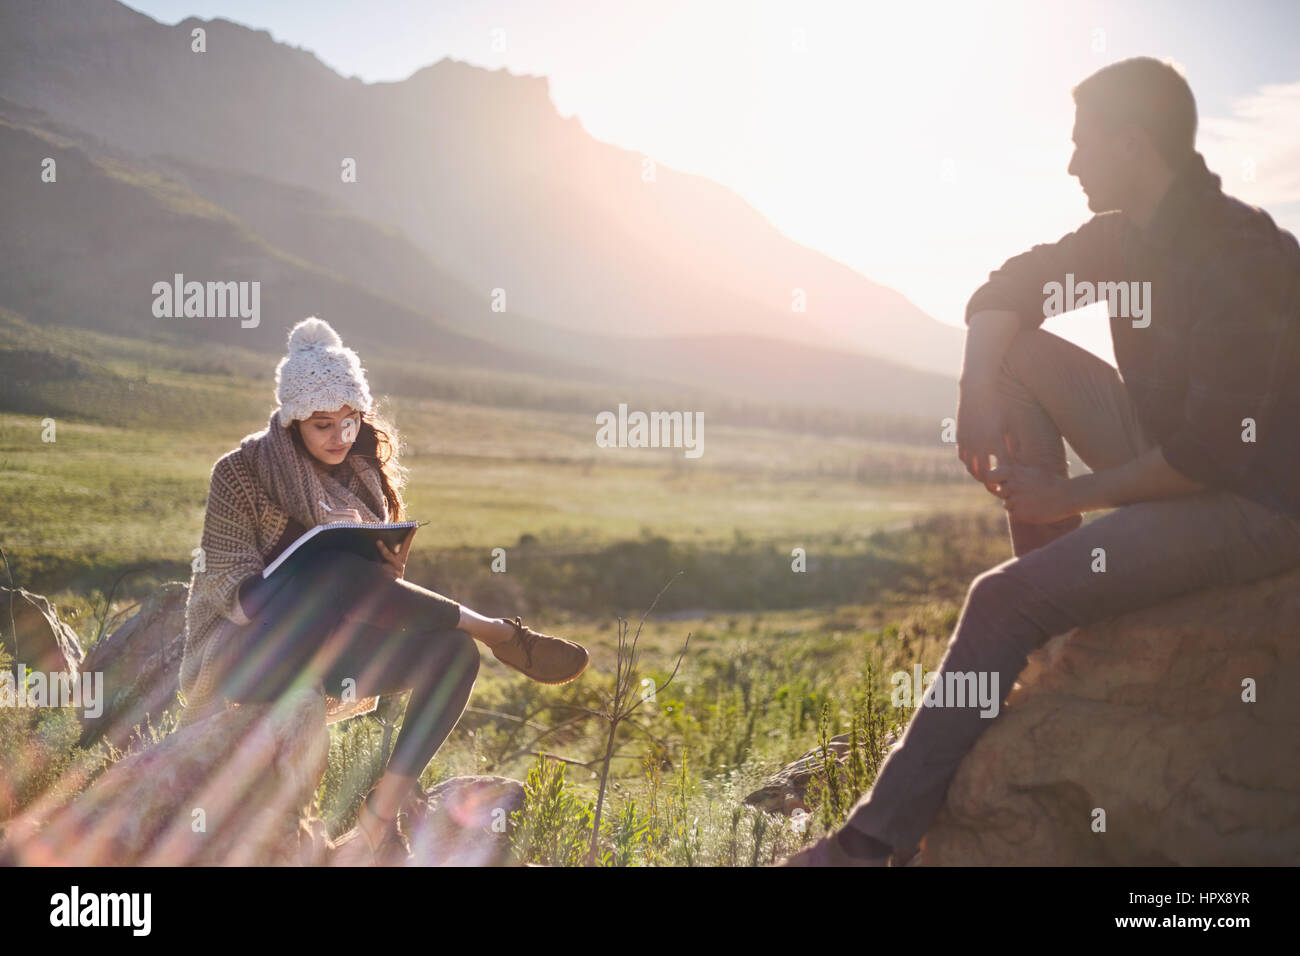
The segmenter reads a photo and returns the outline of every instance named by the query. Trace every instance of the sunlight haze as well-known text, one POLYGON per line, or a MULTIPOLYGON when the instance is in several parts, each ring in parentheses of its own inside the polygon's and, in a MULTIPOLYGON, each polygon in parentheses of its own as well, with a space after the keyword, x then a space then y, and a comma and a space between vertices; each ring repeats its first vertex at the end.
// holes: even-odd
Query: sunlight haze
MULTIPOLYGON (((557 112, 578 118, 592 136, 730 187, 789 237, 846 264, 872 280, 896 289, 939 321, 961 326, 968 295, 1006 258, 1071 231, 1091 216, 1077 181, 1067 174, 1073 113, 1070 87, 1104 64, 1139 54, 1173 59, 1189 77, 1200 111, 1197 145, 1229 194, 1266 207, 1282 227, 1300 232, 1300 76, 1285 40, 1300 22, 1300 7, 1281 3, 1244 21, 1229 6, 1204 3, 842 3, 664 2, 633 4, 420 3, 403 0, 303 3, 242 0, 141 0, 132 6, 168 24, 190 16, 232 19, 312 52, 339 73, 372 82, 398 81, 446 56, 482 67, 547 77, 557 112)), ((1054 319, 1045 326, 1113 362, 1108 330, 1100 308, 1054 319)))

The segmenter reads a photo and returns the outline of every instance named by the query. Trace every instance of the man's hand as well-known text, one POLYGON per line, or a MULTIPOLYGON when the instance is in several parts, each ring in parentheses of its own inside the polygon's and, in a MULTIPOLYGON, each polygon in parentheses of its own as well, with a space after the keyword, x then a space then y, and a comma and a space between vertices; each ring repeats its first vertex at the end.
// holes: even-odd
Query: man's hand
POLYGON ((1009 474, 1007 468, 1013 457, 1013 441, 1007 430, 1000 398, 992 385, 963 385, 960 392, 957 416, 957 455, 973 478, 982 482, 990 493, 998 495, 997 484, 1009 474), (990 455, 995 461, 995 467, 990 462, 990 455))
POLYGON ((1210 491, 1210 487, 1190 479, 1169 465, 1160 446, 1154 446, 1139 456, 1113 468, 1072 478, 1072 496, 1080 512, 1115 507, 1139 502, 1178 497, 1210 491))
POLYGON ((996 388, 1005 354, 1022 325, 1016 312, 987 310, 970 315, 961 372, 957 428, 958 455, 972 477, 982 482, 990 493, 997 494, 996 485, 1006 476, 1005 468, 1014 457, 1016 450, 1007 434, 1001 399, 996 388), (996 459, 996 468, 990 463, 990 456, 996 459))
POLYGON ((412 528, 403 541, 395 550, 390 550, 382 540, 376 542, 384 562, 383 566, 395 579, 402 578, 412 539, 416 529, 412 528))
POLYGON ((1058 476, 1039 468, 1014 464, 1009 467, 1007 477, 1002 481, 998 495, 1004 499, 1004 507, 1013 519, 1030 524, 1047 524, 1082 513, 1074 494, 1077 488, 1068 477, 1058 476))

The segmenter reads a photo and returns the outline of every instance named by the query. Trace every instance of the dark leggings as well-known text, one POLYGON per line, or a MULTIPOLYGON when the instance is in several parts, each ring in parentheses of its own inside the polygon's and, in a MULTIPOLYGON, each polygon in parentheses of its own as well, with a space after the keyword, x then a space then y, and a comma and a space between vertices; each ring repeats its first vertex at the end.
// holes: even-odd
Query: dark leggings
POLYGON ((413 690, 387 769, 406 776, 418 776, 457 723, 466 706, 477 675, 480 657, 473 637, 458 628, 460 605, 448 598, 388 574, 379 563, 347 552, 321 552, 298 562, 281 584, 271 593, 264 587, 251 622, 233 633, 240 647, 222 678, 222 693, 235 702, 272 702, 294 686, 320 685, 330 696, 343 697, 345 679, 352 679, 356 699, 413 690))

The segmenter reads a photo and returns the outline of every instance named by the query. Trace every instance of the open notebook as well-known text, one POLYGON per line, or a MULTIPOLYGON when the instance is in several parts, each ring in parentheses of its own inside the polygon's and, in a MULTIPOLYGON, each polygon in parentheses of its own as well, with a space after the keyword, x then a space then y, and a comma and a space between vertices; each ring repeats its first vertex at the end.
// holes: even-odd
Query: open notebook
POLYGON ((391 523, 376 523, 336 522, 320 524, 303 533, 263 570, 262 577, 267 578, 292 558, 306 556, 320 551, 337 550, 349 551, 377 561, 383 561, 383 556, 375 542, 382 540, 391 551, 400 545, 412 528, 416 528, 428 522, 407 521, 391 523))

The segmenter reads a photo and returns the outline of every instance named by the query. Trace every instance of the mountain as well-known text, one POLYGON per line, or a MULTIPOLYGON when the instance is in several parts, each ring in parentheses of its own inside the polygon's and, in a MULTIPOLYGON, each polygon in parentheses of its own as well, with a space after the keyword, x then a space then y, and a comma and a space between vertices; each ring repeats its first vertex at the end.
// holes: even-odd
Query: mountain
POLYGON ((0 304, 38 323, 70 325, 196 349, 217 342, 272 354, 282 349, 284 330, 306 314, 320 314, 337 326, 348 341, 369 357, 387 355, 430 365, 454 365, 531 373, 580 383, 676 385, 666 392, 697 402, 711 395, 869 413, 882 419, 950 415, 956 392, 950 379, 871 357, 745 335, 708 335, 641 338, 584 333, 553 326, 515 313, 476 312, 473 291, 443 271, 398 230, 369 223, 310 190, 163 157, 146 161, 33 111, 0 100, 0 167, 29 172, 0 178, 0 201, 8 214, 0 238, 0 304), (238 319, 159 318, 153 314, 153 283, 171 280, 176 272, 198 281, 254 280, 261 284, 261 317, 256 328, 244 328, 238 319), (41 183, 35 174, 46 157, 56 160, 57 182, 41 183))
POLYGON ((195 350, 213 342, 270 352, 283 349, 285 329, 304 316, 314 314, 327 318, 348 339, 391 354, 423 348, 439 364, 460 363, 573 375, 579 367, 562 359, 548 360, 456 332, 421 313, 276 248, 225 211, 145 167, 132 165, 113 155, 89 154, 73 140, 19 120, 11 105, 0 103, 0 162, 6 170, 24 172, 0 177, 0 206, 6 214, 0 238, 0 305, 35 322, 77 326, 147 339, 187 343, 195 350), (155 282, 172 283, 176 273, 201 283, 235 281, 259 284, 257 324, 245 327, 240 317, 159 317, 155 312, 155 282), (46 184, 38 177, 45 158, 54 160, 57 179, 46 184))
POLYGON ((301 188, 289 188, 249 174, 235 174, 164 156, 160 165, 200 196, 237 215, 241 221, 281 249, 319 265, 358 284, 380 290, 415 311, 431 311, 439 321, 466 334, 598 368, 619 368, 622 375, 662 382, 700 383, 745 398, 866 411, 895 410, 902 416, 943 417, 956 406, 956 386, 950 378, 868 356, 811 345, 801 345, 748 334, 708 334, 634 338, 577 332, 514 313, 482 312, 475 291, 443 271, 422 250, 397 231, 380 228, 345 211, 320 194, 301 188))
POLYGON ((505 289, 507 309, 548 326, 598 336, 746 335, 851 352, 954 377, 959 366, 962 332, 929 318, 896 292, 871 282, 842 264, 789 240, 730 189, 659 166, 653 182, 642 181, 642 156, 592 139, 577 120, 557 116, 545 78, 512 75, 446 59, 400 82, 368 84, 336 74, 307 51, 276 42, 266 33, 220 19, 163 25, 112 0, 8 0, 0 9, 0 96, 38 110, 117 147, 310 190, 365 221, 405 235, 444 275, 438 287, 462 289, 434 307, 448 325, 462 328, 489 315, 493 289, 505 289), (206 30, 206 52, 191 52, 191 29, 206 30), (342 182, 341 163, 356 160, 357 182, 342 182), (806 294, 807 310, 792 310, 796 288, 806 294))

